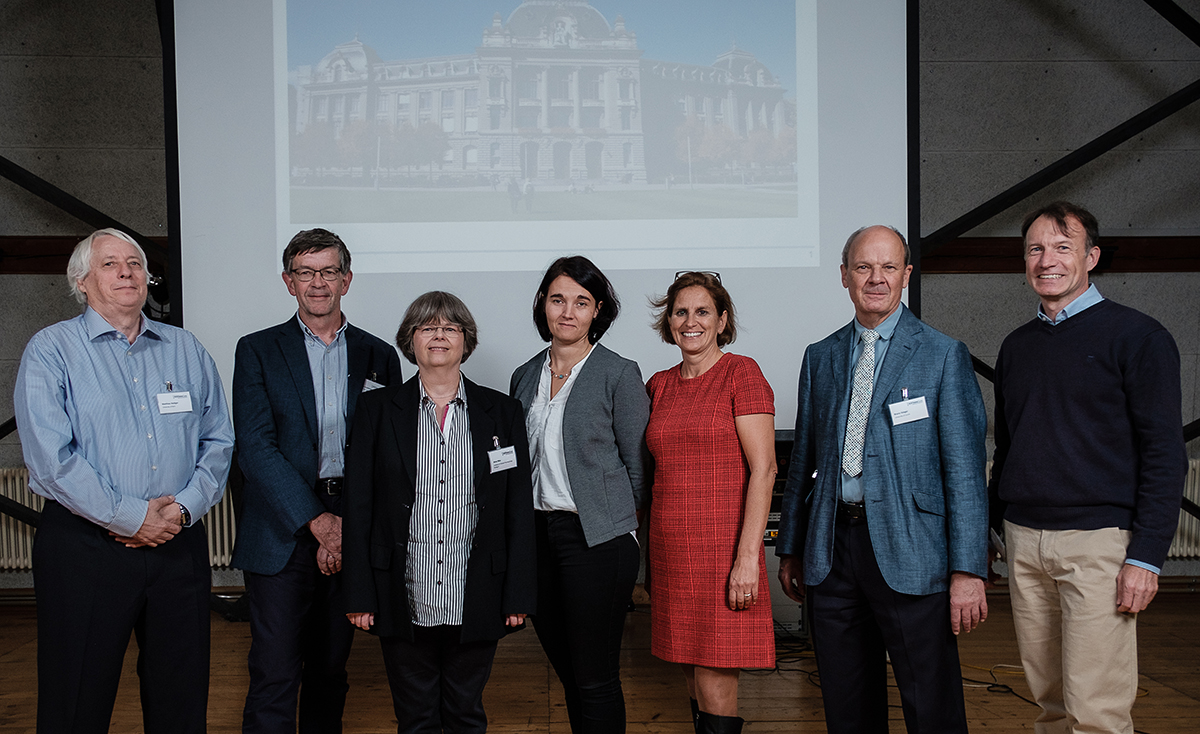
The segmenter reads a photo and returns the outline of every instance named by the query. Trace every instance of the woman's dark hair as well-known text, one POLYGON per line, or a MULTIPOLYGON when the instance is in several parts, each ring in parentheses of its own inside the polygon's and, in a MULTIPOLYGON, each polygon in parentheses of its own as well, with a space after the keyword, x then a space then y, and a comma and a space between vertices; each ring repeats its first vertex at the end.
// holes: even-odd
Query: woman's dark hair
POLYGON ((666 295, 651 301, 651 307, 657 310, 652 325, 665 343, 674 345, 675 343, 670 327, 670 317, 679 293, 684 289, 695 286, 704 288, 710 295, 713 300, 718 318, 723 313, 727 314, 727 322, 723 331, 717 335, 717 347, 723 347, 735 341, 737 330, 735 311, 731 297, 718 278, 711 273, 699 272, 686 272, 679 275, 668 289, 666 295))
POLYGON ((593 299, 599 306, 599 311, 592 322, 588 335, 589 343, 594 344, 601 338, 618 316, 620 308, 619 299, 611 283, 599 268, 586 257, 576 255, 560 258, 550 265, 543 278, 536 294, 532 310, 534 323, 543 341, 550 342, 552 338, 545 311, 545 305, 551 283, 558 277, 564 275, 572 279, 591 294, 593 299))

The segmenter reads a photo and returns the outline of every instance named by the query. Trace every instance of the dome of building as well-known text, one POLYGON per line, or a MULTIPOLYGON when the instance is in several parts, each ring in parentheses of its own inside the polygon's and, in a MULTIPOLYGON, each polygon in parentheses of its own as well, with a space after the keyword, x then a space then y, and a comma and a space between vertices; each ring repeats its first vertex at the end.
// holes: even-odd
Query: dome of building
POLYGON ((374 49, 362 43, 356 35, 352 41, 338 45, 335 49, 321 60, 316 67, 316 75, 334 75, 347 80, 351 79, 366 78, 372 65, 380 63, 381 59, 374 49))
POLYGON ((603 15, 585 0, 525 0, 509 17, 505 25, 506 30, 515 38, 536 38, 547 32, 553 32, 556 20, 563 18, 574 19, 574 32, 581 38, 608 38, 611 34, 611 28, 603 15))

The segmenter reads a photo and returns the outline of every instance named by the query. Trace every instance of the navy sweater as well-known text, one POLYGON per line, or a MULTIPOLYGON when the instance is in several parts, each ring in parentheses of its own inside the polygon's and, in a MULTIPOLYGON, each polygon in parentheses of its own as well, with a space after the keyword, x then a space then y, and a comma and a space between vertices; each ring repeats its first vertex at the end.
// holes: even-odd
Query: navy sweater
POLYGON ((1093 529, 1116 527, 1133 531, 1126 558, 1161 567, 1176 529, 1187 462, 1181 419, 1180 355, 1172 337, 1159 322, 1133 309, 1105 300, 1053 326, 1036 318, 1010 333, 1001 347, 995 374, 995 457, 990 488, 993 525, 1002 517, 1018 525, 1041 529, 1093 529))

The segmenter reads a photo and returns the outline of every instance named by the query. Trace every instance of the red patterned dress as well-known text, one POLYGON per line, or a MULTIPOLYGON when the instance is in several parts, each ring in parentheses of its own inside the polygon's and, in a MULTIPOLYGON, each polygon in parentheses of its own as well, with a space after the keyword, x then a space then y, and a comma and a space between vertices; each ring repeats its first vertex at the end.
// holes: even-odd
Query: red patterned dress
POLYGON ((735 428, 735 415, 774 414, 773 393, 754 359, 725 353, 713 367, 697 378, 682 379, 679 366, 654 374, 646 385, 652 402, 646 441, 655 461, 648 554, 651 574, 652 654, 667 661, 719 668, 774 667, 774 633, 764 552, 760 549, 757 603, 747 610, 733 611, 727 606, 728 582, 742 528, 749 468, 735 428))

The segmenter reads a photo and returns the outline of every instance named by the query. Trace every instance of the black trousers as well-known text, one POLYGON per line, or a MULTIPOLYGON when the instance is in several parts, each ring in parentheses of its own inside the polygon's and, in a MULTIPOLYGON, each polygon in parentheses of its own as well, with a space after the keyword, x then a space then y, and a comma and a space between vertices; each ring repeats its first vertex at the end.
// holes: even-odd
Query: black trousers
POLYGON ((636 540, 627 533, 589 549, 577 513, 557 512, 536 512, 536 530, 538 561, 538 612, 533 618, 536 633, 562 684, 573 734, 609 734, 626 731, 626 714, 620 678, 620 648, 628 606, 639 568, 639 552, 636 540))
POLYGON ((497 641, 460 642, 461 626, 414 627, 414 641, 399 637, 381 637, 380 641, 397 721, 397 734, 436 734, 443 731, 458 733, 475 732, 481 734, 487 730, 487 719, 483 704, 483 692, 489 678, 497 646, 497 641))
POLYGON ((955 635, 950 631, 949 592, 926 595, 906 595, 893 591, 883 578, 875 558, 866 520, 849 520, 839 517, 835 532, 833 565, 828 578, 811 588, 813 636, 829 734, 888 734, 885 650, 890 659, 900 694, 908 734, 926 733, 967 732, 961 673, 955 635))
POLYGON ((46 503, 35 538, 33 556, 38 625, 38 734, 83 734, 107 732, 131 632, 136 635, 139 652, 137 663, 145 733, 205 732, 209 679, 209 656, 211 569, 205 530, 199 521, 159 547, 126 548, 101 528, 51 501, 46 503))
POLYGON ((319 544, 306 530, 282 571, 273 575, 246 573, 250 607, 251 646, 248 658, 250 684, 243 715, 243 731, 247 734, 296 734, 298 717, 300 734, 339 734, 342 730, 342 718, 348 687, 346 665, 351 649, 355 628, 347 621, 340 604, 341 575, 323 576, 315 560, 319 544))

